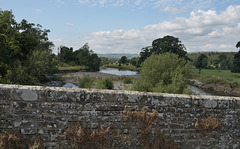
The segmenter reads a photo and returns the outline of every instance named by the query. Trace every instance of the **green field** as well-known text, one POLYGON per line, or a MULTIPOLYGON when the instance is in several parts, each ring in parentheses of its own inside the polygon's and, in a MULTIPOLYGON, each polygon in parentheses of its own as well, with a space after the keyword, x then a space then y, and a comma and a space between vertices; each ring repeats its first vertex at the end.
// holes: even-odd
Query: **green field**
POLYGON ((200 78, 202 77, 204 79, 209 78, 207 79, 213 78, 217 80, 226 81, 224 82, 240 81, 240 73, 231 73, 231 71, 229 70, 219 70, 207 69, 203 69, 201 70, 201 74, 198 74, 199 70, 195 68, 191 68, 191 71, 193 75, 192 77, 194 78, 198 77, 196 78, 200 78))

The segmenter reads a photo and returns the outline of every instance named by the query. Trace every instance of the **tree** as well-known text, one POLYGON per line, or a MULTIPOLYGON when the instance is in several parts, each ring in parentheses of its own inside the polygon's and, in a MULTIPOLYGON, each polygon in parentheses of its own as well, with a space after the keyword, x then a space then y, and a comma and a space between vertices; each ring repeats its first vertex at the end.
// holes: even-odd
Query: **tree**
POLYGON ((74 51, 75 63, 78 65, 82 65, 87 66, 90 71, 99 71, 100 66, 101 62, 99 57, 91 50, 89 50, 89 48, 88 43, 87 43, 82 46, 84 47, 82 47, 78 50, 74 51))
MULTIPOLYGON (((233 64, 231 71, 233 73, 240 73, 240 49, 239 52, 234 55, 233 64)), ((240 41, 236 44, 236 48, 240 48, 240 41)))
POLYGON ((236 48, 240 48, 240 41, 236 44, 236 48))
POLYGON ((150 46, 143 48, 142 49, 140 53, 140 58, 139 63, 141 64, 145 59, 154 54, 162 54, 168 52, 176 54, 180 57, 182 57, 186 59, 187 60, 191 60, 186 56, 187 52, 187 51, 185 47, 178 38, 176 38, 172 36, 167 35, 162 38, 155 39, 152 43, 152 46, 150 46))
POLYGON ((182 57, 186 58, 186 54, 187 54, 185 46, 180 42, 182 41, 179 41, 179 39, 172 36, 167 35, 162 38, 156 39, 152 42, 152 46, 153 48, 152 50, 153 54, 162 54, 168 52, 176 54, 180 57, 182 57))
POLYGON ((140 54, 139 65, 138 63, 139 67, 146 59, 152 55, 152 46, 148 46, 143 48, 142 47, 140 54))
POLYGON ((133 87, 134 90, 152 92, 152 91, 156 92, 175 93, 182 93, 186 91, 186 87, 185 80, 188 74, 188 66, 186 60, 182 58, 179 58, 178 55, 171 53, 165 53, 163 54, 157 55, 153 55, 148 58, 143 62, 139 77, 133 87))
POLYGON ((60 49, 59 56, 58 54, 60 62, 69 63, 72 61, 73 61, 73 48, 69 48, 65 46, 61 46, 60 49))
POLYGON ((131 64, 136 67, 139 67, 138 63, 139 65, 139 57, 134 57, 130 59, 130 64, 131 64))
POLYGON ((127 64, 127 57, 126 56, 122 56, 119 61, 119 63, 125 64, 126 62, 127 64))
POLYGON ((195 67, 199 69, 199 75, 201 73, 201 69, 206 68, 207 68, 208 62, 208 57, 204 54, 200 54, 202 55, 199 55, 197 59, 194 63, 195 67))
POLYGON ((42 80, 37 73, 32 73, 37 69, 43 69, 47 68, 48 62, 44 57, 40 60, 37 58, 35 61, 36 67, 31 67, 34 69, 29 70, 32 60, 31 58, 36 51, 45 52, 51 55, 51 50, 53 43, 48 40, 48 36, 49 30, 43 30, 41 25, 36 25, 32 23, 28 23, 24 18, 19 24, 14 20, 14 16, 11 11, 4 11, 0 10, 0 65, 1 81, 3 82, 19 84, 34 84, 38 83, 42 80), (47 61, 40 68, 38 64, 42 64, 42 61, 47 61))

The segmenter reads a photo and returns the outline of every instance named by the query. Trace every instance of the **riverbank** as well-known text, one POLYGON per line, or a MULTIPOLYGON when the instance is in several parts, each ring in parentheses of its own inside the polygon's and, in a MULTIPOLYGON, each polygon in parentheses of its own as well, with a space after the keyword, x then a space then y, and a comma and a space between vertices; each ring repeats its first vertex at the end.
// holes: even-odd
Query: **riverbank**
POLYGON ((220 82, 201 82, 198 80, 194 79, 190 79, 190 80, 193 84, 195 86, 199 88, 208 93, 217 95, 222 96, 231 96, 240 97, 240 88, 239 88, 237 83, 235 84, 226 83, 220 82))
POLYGON ((120 90, 129 89, 131 88, 131 84, 127 84, 123 83, 123 79, 128 77, 132 78, 136 78, 139 76, 137 75, 125 75, 121 76, 117 75, 104 73, 98 72, 90 72, 78 71, 80 72, 75 72, 64 74, 63 73, 62 78, 61 80, 66 83, 71 83, 77 85, 78 85, 80 79, 84 77, 85 76, 87 76, 95 78, 96 80, 100 80, 106 78, 111 78, 114 84, 114 89, 116 90, 120 90))

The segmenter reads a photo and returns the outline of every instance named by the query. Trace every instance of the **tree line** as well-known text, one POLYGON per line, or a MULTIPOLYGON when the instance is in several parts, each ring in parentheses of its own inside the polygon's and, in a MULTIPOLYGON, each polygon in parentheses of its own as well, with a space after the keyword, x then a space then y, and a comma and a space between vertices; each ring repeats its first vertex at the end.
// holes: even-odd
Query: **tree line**
POLYGON ((49 76, 58 71, 58 66, 62 63, 70 63, 78 65, 82 65, 87 66, 88 69, 92 71, 99 71, 100 60, 97 55, 91 50, 89 50, 88 44, 86 44, 78 50, 73 52, 73 49, 68 47, 62 46, 60 52, 58 56, 52 53, 54 45, 48 38, 48 34, 51 30, 43 29, 42 30, 42 26, 39 24, 30 23, 24 19, 19 23, 15 20, 12 11, 2 11, 0 8, 0 83, 23 84, 36 85, 40 84, 45 81, 49 81, 49 76))
MULTIPOLYGON (((192 61, 195 66, 195 67, 199 69, 199 73, 201 73, 201 69, 212 69, 227 70, 231 70, 232 73, 240 73, 240 51, 236 53, 234 52, 220 52, 222 53, 216 52, 197 53, 195 53, 189 54, 189 57, 191 57, 192 61)), ((236 44, 236 48, 239 48, 240 46, 240 41, 236 44)))
POLYGON ((90 49, 88 43, 85 43, 80 49, 73 51, 73 48, 69 48, 65 46, 61 46, 59 51, 58 56, 60 62, 69 64, 70 65, 78 65, 87 66, 87 70, 90 71, 99 71, 100 65, 101 65, 101 61, 97 54, 92 51, 94 50, 88 50, 90 49))

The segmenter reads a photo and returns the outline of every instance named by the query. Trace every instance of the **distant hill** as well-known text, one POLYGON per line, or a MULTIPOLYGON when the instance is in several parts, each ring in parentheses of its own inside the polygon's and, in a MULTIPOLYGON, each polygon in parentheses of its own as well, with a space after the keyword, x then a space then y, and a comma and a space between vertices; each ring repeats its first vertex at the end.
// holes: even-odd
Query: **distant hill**
POLYGON ((125 56, 129 59, 131 59, 133 57, 137 57, 140 55, 138 54, 132 54, 118 53, 110 53, 106 54, 98 54, 99 57, 106 57, 110 59, 119 59, 123 56, 125 56))

